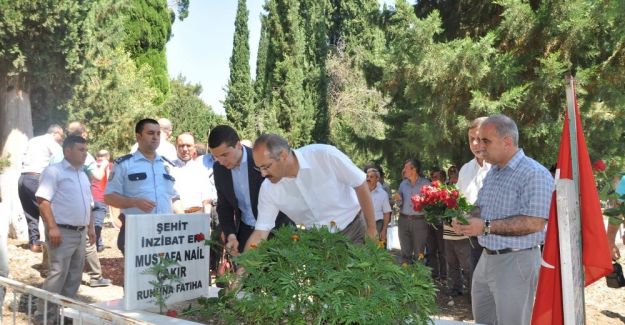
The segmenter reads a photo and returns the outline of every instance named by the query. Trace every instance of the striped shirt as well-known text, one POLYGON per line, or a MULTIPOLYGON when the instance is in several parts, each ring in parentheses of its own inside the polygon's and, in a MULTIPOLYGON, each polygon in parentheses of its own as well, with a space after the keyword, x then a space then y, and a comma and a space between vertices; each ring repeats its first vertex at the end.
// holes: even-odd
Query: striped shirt
MULTIPOLYGON (((476 205, 480 208, 481 218, 485 220, 496 220, 520 215, 537 217, 548 219, 552 194, 554 187, 554 179, 546 168, 531 158, 526 156, 520 148, 504 168, 493 165, 483 182, 483 186, 478 195, 476 205)), ((540 244, 544 242, 545 229, 523 236, 504 236, 493 234, 478 237, 479 243, 486 248, 494 250, 509 248, 518 249, 529 248, 540 244)))

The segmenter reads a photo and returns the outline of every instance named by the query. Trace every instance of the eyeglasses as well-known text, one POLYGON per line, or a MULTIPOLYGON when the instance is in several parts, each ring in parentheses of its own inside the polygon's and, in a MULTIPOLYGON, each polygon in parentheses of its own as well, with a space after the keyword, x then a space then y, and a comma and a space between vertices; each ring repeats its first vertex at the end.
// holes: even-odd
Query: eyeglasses
POLYGON ((271 167, 274 161, 273 161, 268 164, 264 166, 255 166, 253 167, 256 171, 261 172, 267 172, 271 167))

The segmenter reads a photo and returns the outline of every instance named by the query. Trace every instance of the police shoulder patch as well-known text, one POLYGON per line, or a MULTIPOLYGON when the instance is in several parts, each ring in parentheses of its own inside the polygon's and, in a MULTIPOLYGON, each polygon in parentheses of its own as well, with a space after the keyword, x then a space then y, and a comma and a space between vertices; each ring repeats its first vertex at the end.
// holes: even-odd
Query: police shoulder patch
POLYGON ((126 160, 130 159, 133 155, 132 154, 129 154, 122 156, 116 159, 115 158, 115 163, 118 164, 126 160))

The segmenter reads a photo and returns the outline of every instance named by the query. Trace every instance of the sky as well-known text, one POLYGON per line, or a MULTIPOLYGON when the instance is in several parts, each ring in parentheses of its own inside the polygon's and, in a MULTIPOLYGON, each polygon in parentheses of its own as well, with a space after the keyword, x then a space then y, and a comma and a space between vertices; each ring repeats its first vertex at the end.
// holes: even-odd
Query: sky
MULTIPOLYGON (((237 4, 237 0, 190 0, 189 17, 182 21, 176 20, 172 27, 172 36, 167 45, 167 57, 169 74, 173 79, 181 73, 191 83, 201 83, 203 91, 200 96, 206 104, 210 105, 214 111, 220 114, 225 114, 222 102, 225 97, 225 89, 227 85, 229 76, 229 61, 232 51, 232 45, 237 4)), ((264 0, 248 0, 247 5, 249 12, 249 18, 248 27, 250 31, 250 62, 252 77, 254 77, 256 56, 260 34, 260 16, 264 0)))
MULTIPOLYGON (((229 76, 229 61, 232 51, 232 45, 237 4, 237 0, 190 0, 189 17, 182 21, 176 20, 172 27, 172 36, 167 45, 167 57, 169 74, 173 79, 181 73, 190 83, 201 84, 203 90, 200 96, 205 103, 211 106, 216 113, 225 115, 222 102, 225 97, 225 89, 227 85, 229 76)), ((262 7, 266 0, 247 0, 247 6, 249 13, 248 27, 250 31, 250 63, 252 79, 255 77, 255 65, 260 34, 260 16, 264 11, 262 7)), ((380 3, 394 3, 393 0, 380 0, 380 3)))

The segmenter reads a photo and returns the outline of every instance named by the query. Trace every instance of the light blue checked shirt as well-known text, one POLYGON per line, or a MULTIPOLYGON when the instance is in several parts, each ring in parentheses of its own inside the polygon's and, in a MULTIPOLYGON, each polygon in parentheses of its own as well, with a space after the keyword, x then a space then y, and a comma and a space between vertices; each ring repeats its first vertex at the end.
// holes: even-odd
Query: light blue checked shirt
MULTIPOLYGON (((493 165, 483 182, 483 186, 479 192, 476 206, 480 206, 481 218, 485 220, 495 220, 520 215, 538 217, 548 219, 552 195, 554 188, 554 179, 546 168, 531 158, 526 156, 520 148, 504 168, 493 165)), ((504 236, 493 234, 486 236, 479 236, 478 240, 481 245, 492 250, 498 250, 508 248, 518 249, 529 248, 540 244, 544 242, 545 229, 534 233, 522 236, 504 236)))

